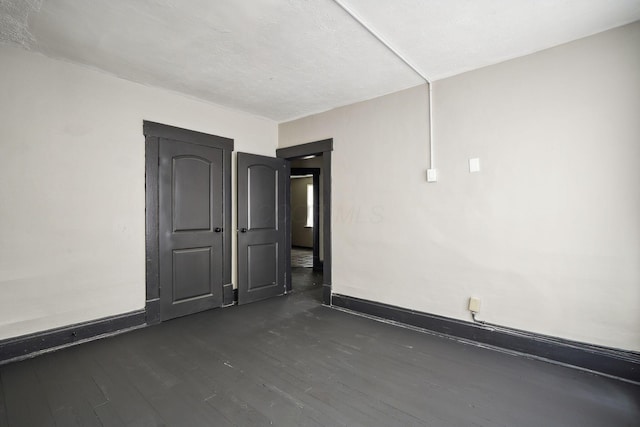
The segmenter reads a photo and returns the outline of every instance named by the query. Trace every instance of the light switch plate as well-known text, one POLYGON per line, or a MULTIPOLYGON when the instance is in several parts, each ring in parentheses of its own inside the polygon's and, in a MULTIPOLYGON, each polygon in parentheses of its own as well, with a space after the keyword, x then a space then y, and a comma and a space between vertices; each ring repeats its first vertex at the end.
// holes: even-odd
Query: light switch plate
POLYGON ((469 169, 470 173, 479 172, 480 170, 480 163, 479 158, 473 158, 469 159, 469 169))
POLYGON ((437 182, 437 170, 435 169, 428 169, 427 172, 427 182, 437 182))

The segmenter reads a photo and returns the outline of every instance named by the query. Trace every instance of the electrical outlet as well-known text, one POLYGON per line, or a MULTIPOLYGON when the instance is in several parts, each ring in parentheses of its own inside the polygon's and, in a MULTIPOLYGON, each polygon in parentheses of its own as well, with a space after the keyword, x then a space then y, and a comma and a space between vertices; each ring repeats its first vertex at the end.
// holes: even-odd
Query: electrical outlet
POLYGON ((479 158, 473 158, 469 159, 469 169, 470 173, 479 172, 480 170, 480 162, 479 158))
POLYGON ((480 311, 481 303, 480 299, 475 297, 470 297, 469 300, 468 306, 468 310, 472 312, 477 313, 480 311))

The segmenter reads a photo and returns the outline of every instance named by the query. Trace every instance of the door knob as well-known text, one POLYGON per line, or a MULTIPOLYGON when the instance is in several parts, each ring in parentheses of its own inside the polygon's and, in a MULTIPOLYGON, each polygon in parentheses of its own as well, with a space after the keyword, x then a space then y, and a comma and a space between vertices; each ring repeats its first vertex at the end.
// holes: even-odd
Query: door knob
POLYGON ((219 227, 217 227, 213 230, 217 233, 219 233, 223 231, 223 229, 219 227))
POLYGON ((240 231, 242 233, 246 233, 248 230, 245 228, 241 228, 240 231))

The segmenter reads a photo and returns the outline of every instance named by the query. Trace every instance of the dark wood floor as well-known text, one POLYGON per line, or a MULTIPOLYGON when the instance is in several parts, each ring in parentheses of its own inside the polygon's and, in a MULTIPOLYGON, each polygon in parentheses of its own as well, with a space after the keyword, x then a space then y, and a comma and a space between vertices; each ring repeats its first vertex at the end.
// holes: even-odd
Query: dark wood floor
POLYGON ((640 387, 600 376, 485 349, 375 321, 321 306, 318 279, 306 268, 293 273, 299 285, 295 294, 249 305, 210 311, 0 367, 0 426, 250 426, 255 425, 318 426, 640 426, 640 387))
POLYGON ((313 267, 313 250, 311 249, 297 247, 291 248, 291 264, 292 268, 298 267, 311 268, 313 267))

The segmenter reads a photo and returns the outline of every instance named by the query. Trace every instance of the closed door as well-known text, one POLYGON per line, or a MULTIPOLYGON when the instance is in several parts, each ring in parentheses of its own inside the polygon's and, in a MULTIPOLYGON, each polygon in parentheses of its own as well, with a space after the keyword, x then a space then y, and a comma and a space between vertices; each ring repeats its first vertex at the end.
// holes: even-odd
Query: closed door
POLYGON ((285 160, 239 152, 237 156, 238 234, 238 303, 243 304, 283 294, 286 288, 285 230, 287 219, 286 183, 289 178, 289 169, 285 160))
POLYGON ((223 278, 223 231, 224 220, 223 197, 223 150, 196 144, 167 139, 159 139, 159 257, 160 313, 162 320, 173 318, 201 311, 222 305, 223 278))

